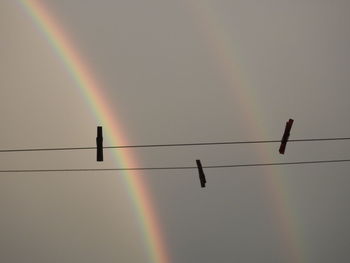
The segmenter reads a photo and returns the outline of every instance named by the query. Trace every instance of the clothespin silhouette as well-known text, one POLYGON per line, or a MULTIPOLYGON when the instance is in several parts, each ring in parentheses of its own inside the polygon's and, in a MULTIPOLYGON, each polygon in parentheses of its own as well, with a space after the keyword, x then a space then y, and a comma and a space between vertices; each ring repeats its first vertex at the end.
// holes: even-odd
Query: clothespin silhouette
POLYGON ((286 124, 285 130, 282 138, 280 148, 279 147, 279 152, 280 154, 284 154, 285 153, 286 145, 288 141, 290 134, 291 129, 294 121, 293 119, 289 119, 289 120, 286 124))
POLYGON ((202 165, 200 160, 196 160, 196 162, 199 174, 200 183, 202 188, 204 188, 205 187, 206 181, 205 175, 203 170, 202 165))
POLYGON ((98 126, 97 129, 96 146, 97 144, 97 162, 102 162, 103 160, 103 139, 102 126, 98 126))

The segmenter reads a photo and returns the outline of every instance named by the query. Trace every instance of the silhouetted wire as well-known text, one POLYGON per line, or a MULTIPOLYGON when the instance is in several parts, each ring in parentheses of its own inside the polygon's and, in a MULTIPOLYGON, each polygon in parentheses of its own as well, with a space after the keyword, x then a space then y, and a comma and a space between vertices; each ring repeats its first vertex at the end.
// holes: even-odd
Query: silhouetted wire
MULTIPOLYGON (((138 148, 149 148, 172 147, 177 147, 200 146, 223 145, 246 144, 252 144, 275 143, 280 143, 282 140, 253 140, 251 141, 234 141, 212 142, 206 142, 184 143, 162 144, 147 144, 131 145, 109 146, 104 146, 103 149, 117 149, 138 148)), ((17 152, 27 152, 50 151, 61 151, 84 150, 96 150, 96 145, 91 147, 73 147, 51 148, 38 148, 16 149, 0 149, 0 153, 17 152)), ((339 137, 337 138, 318 138, 296 139, 291 139, 287 142, 304 142, 327 141, 339 141, 350 140, 350 137, 339 137)))
MULTIPOLYGON (((142 167, 128 168, 130 167, 122 168, 95 168, 63 169, 29 169, 7 170, 0 170, 0 173, 28 173, 51 172, 91 172, 114 171, 136 171, 159 170, 184 170, 197 169, 197 166, 170 166, 166 167, 142 167)), ((334 159, 332 160, 322 160, 308 161, 286 162, 264 163, 237 164, 221 165, 215 165, 203 166, 203 169, 208 169, 231 168, 257 167, 268 166, 273 166, 296 165, 316 164, 335 163, 339 163, 350 162, 350 159, 334 159)))

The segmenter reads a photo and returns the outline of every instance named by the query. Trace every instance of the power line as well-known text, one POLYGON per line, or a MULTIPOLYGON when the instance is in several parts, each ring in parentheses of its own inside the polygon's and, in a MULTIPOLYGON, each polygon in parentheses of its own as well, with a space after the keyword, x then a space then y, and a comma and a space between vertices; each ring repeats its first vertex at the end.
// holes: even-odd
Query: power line
MULTIPOLYGON (((188 170, 197 169, 197 166, 170 166, 166 167, 138 167, 132 168, 128 167, 124 168, 89 168, 67 169, 30 169, 4 170, 0 170, 0 173, 31 173, 54 172, 92 172, 115 171, 138 171, 161 170, 188 170)), ((203 169, 235 168, 254 167, 273 166, 298 165, 314 164, 339 163, 350 162, 350 159, 335 159, 331 160, 319 160, 309 161, 287 162, 263 163, 238 164, 220 165, 215 165, 203 166, 203 169)))
MULTIPOLYGON (((233 141, 211 142, 205 142, 183 143, 161 144, 148 144, 130 145, 108 146, 102 147, 105 149, 117 149, 138 148, 150 148, 173 147, 177 147, 200 146, 205 146, 224 145, 247 144, 252 144, 275 143, 280 143, 282 140, 253 140, 249 141, 233 141)), ((51 151, 61 151, 84 150, 96 150, 96 145, 91 147, 67 147, 45 148, 38 148, 16 149, 0 149, 0 153, 19 152, 28 152, 51 151)), ((337 137, 335 138, 317 138, 295 139, 291 139, 287 142, 304 142, 327 141, 341 141, 350 140, 350 137, 337 137)))

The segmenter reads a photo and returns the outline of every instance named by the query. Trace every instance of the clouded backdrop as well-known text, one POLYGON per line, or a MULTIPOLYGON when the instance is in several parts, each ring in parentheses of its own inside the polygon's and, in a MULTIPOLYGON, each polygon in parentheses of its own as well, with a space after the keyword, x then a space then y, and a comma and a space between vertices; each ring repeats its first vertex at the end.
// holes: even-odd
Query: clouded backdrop
MULTIPOLYGON (((350 58, 349 1, 302 0, 298 1, 188 0, 109 1, 1 0, 0 5, 0 114, 1 126, 0 149, 21 148, 95 146, 96 125, 105 126, 105 145, 171 143, 241 140, 277 140, 281 138, 286 120, 295 119, 290 138, 349 137, 350 58), (85 75, 78 71, 87 68, 85 75)), ((196 170, 172 171, 146 171, 137 174, 114 172, 2 173, 0 179, 0 261, 9 263, 40 262, 132 262, 182 263, 205 262, 349 262, 350 255, 349 163, 316 165, 217 169, 206 169, 207 188, 201 189, 196 170)), ((1 169, 40 169, 193 166, 198 158, 205 165, 343 159, 350 158, 348 141, 320 142, 289 143, 284 157, 278 154, 278 144, 262 144, 114 150, 105 150, 105 162, 96 164, 94 151, 0 153, 1 169)))

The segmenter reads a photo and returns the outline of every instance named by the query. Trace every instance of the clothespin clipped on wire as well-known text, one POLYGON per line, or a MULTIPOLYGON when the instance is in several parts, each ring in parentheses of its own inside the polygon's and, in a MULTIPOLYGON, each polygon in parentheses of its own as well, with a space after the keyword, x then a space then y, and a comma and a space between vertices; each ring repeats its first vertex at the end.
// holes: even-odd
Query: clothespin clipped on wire
POLYGON ((96 145, 97 147, 97 162, 102 162, 103 160, 103 139, 102 126, 98 126, 97 129, 96 145))
POLYGON ((291 129, 294 121, 293 119, 289 119, 289 120, 286 124, 285 130, 282 138, 281 143, 279 150, 279 153, 284 155, 286 147, 290 134, 291 129))
POLYGON ((200 160, 196 160, 196 162, 199 174, 200 183, 202 188, 204 188, 205 187, 206 181, 205 175, 203 170, 202 165, 200 160))

